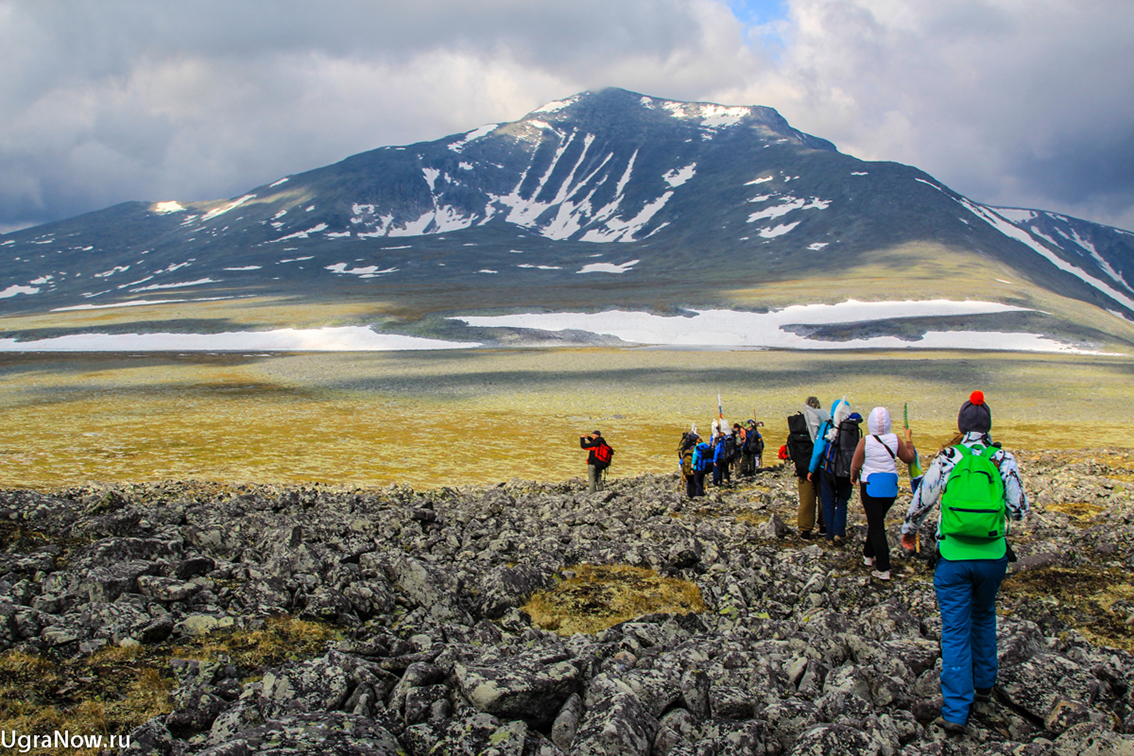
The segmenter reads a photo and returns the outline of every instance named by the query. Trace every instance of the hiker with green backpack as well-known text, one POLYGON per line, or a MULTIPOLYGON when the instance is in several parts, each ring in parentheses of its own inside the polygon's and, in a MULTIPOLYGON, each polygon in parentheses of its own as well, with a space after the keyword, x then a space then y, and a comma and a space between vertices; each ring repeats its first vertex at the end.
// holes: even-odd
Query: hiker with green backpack
POLYGON ((1010 552, 1006 540, 1006 519, 1022 520, 1029 508, 1014 458, 990 439, 991 412, 982 392, 976 390, 961 407, 958 418, 959 435, 934 458, 915 493, 901 529, 901 545, 908 554, 918 549, 917 533, 930 511, 940 503, 941 513, 937 529, 938 555, 933 583, 942 619, 941 641, 942 657, 941 687, 944 701, 938 723, 948 734, 963 734, 974 701, 990 702, 998 671, 995 598, 1006 573, 1010 552))

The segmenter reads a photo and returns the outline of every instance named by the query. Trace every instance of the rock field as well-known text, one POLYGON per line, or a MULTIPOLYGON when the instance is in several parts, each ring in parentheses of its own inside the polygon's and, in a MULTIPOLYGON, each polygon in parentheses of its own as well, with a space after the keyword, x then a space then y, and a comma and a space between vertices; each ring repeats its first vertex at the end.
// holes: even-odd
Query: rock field
MULTIPOLYGON (((406 754, 719 756, 731 755, 1134 754, 1134 655, 1134 521, 1134 454, 1125 450, 1018 454, 1033 512, 1011 535, 1018 557, 1000 595, 1000 680, 992 703, 978 704, 964 736, 947 735, 932 723, 940 703, 939 623, 929 570, 923 561, 896 557, 891 582, 873 580, 859 555, 866 523, 854 496, 848 545, 836 549, 796 536, 794 478, 778 467, 692 502, 678 493, 674 475, 610 478, 607 491, 588 495, 580 478, 555 484, 514 481, 490 487, 358 490, 318 486, 294 488, 180 482, 83 487, 54 492, 0 491, 0 651, 74 660, 111 646, 172 646, 190 639, 262 626, 267 616, 290 615, 329 624, 337 633, 321 649, 266 668, 243 668, 236 661, 172 658, 161 673, 172 681, 172 710, 132 731, 130 754, 406 754), (564 637, 535 627, 522 609, 532 592, 553 588, 572 564, 634 565, 697 583, 708 611, 698 614, 648 614, 598 632, 564 637)), ((892 544, 905 507, 901 499, 891 513, 892 544)))

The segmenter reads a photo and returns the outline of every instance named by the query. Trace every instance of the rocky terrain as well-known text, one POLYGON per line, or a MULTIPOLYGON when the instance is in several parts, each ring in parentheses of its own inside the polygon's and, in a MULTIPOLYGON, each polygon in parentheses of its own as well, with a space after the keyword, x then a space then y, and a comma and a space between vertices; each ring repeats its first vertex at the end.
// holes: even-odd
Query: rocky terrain
MULTIPOLYGON (((921 560, 897 558, 891 582, 872 580, 859 555, 865 523, 853 499, 849 544, 842 550, 799 539, 794 530, 794 478, 777 468, 693 502, 679 495, 674 476, 611 477, 606 492, 588 495, 580 479, 554 484, 513 481, 492 487, 360 490, 178 483, 85 487, 54 492, 0 491, 0 657, 70 666, 112 651, 135 649, 133 667, 151 663, 169 694, 160 713, 134 729, 126 753, 236 755, 298 753, 547 755, 872 754, 880 755, 1134 753, 1134 557, 1129 550, 1134 529, 1134 453, 1020 454, 1033 513, 1011 536, 1019 558, 1000 595, 1000 682, 992 703, 978 704, 964 736, 948 736, 932 723, 940 704, 939 624, 929 570, 921 560), (556 589, 581 564, 638 566, 697 584, 707 609, 700 613, 651 612, 595 633, 564 636, 537 627, 523 607, 535 591, 556 589), (235 654, 192 655, 193 643, 256 631, 283 614, 326 629, 324 640, 256 665, 235 654)), ((39 701, 44 707, 73 701, 76 683, 39 701)), ((892 536, 905 509, 900 501, 892 513, 892 536)), ((577 610, 603 614, 598 598, 577 610)))

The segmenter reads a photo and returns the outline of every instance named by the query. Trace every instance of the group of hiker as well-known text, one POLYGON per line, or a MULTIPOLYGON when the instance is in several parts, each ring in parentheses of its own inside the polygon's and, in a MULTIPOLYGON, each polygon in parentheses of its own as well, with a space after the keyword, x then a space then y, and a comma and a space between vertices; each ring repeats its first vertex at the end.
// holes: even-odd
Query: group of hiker
MULTIPOLYGON (((931 511, 939 506, 936 554, 926 555, 934 566, 934 586, 942 622, 942 709, 936 723, 948 734, 963 734, 975 702, 991 702, 998 669, 995 601, 1009 561, 1015 558, 1007 541, 1007 520, 1021 521, 1029 509, 1014 457, 991 439, 991 410, 982 392, 974 390, 958 411, 957 434, 936 454, 923 474, 908 421, 901 435, 894 432, 891 414, 884 406, 873 407, 865 421, 843 397, 824 412, 817 397, 808 397, 800 411, 787 418, 789 436, 779 456, 794 467, 799 500, 796 522, 802 539, 812 539, 815 528, 833 548, 846 543, 847 510, 856 484, 868 524, 862 550, 863 563, 877 580, 891 580, 891 561, 884 519, 899 495, 899 464, 908 465, 913 496, 901 527, 901 547, 908 557, 921 552, 918 532, 931 511)), ((753 474, 761 465, 764 442, 756 420, 730 426, 719 412, 709 439, 702 439, 694 427, 682 435, 678 450, 687 496, 704 496, 707 475, 715 486, 726 485, 733 475, 753 474)), ((581 447, 588 450, 588 485, 591 492, 602 489, 602 476, 614 452, 597 431, 580 438, 581 447)))
POLYGON ((862 548, 863 563, 878 580, 890 580, 892 570, 884 519, 898 496, 899 462, 909 466, 913 496, 901 527, 901 548, 910 557, 920 551, 918 532, 931 511, 939 506, 936 554, 929 556, 934 565, 934 586, 942 622, 942 708, 937 723, 947 734, 962 734, 975 702, 991 702, 998 671, 995 599, 1010 560, 1015 558, 1007 541, 1007 520, 1021 521, 1029 509, 1014 457, 991 439, 991 410, 981 391, 973 391, 958 411, 957 434, 937 453, 923 474, 907 421, 901 436, 893 432, 891 414, 885 407, 874 407, 867 416, 865 433, 860 429, 864 419, 842 398, 825 413, 816 397, 809 397, 800 411, 788 418, 789 435, 784 456, 794 465, 799 495, 797 522, 801 537, 810 540, 815 524, 833 547, 845 543, 848 504, 857 483, 868 530, 862 548))
POLYGON ((680 467, 686 493, 690 498, 704 496, 707 477, 713 486, 727 486, 736 478, 753 475, 761 467, 765 444, 763 437, 759 430, 763 423, 754 419, 747 420, 744 424, 735 423, 730 426, 721 413, 712 421, 710 438, 704 439, 697 433, 695 425, 683 434, 678 449, 680 467))

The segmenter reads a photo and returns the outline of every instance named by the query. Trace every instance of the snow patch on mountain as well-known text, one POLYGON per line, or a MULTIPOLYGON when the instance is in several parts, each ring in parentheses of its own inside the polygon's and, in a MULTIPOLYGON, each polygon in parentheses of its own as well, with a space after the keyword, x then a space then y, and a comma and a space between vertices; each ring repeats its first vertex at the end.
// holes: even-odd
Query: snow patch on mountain
POLYGON ((230 332, 215 334, 152 333, 144 334, 77 334, 25 342, 9 338, 0 339, 0 352, 119 352, 280 351, 284 352, 325 351, 397 351, 476 348, 479 343, 449 341, 393 334, 381 334, 361 325, 302 330, 296 329, 250 332, 230 332))
POLYGON ((958 203, 1005 235, 1028 246, 1056 267, 1078 278, 1125 307, 1134 310, 1134 299, 1115 289, 1106 283, 1060 257, 1046 247, 1028 231, 1015 225, 989 207, 982 206, 960 197, 958 203))
POLYGON ((247 194, 227 204, 209 211, 201 217, 201 222, 205 222, 228 212, 239 207, 248 201, 255 198, 256 194, 247 194))
POLYGON ((812 339, 787 330, 785 326, 867 322, 892 318, 943 316, 1021 311, 1027 308, 988 302, 939 300, 887 302, 861 302, 849 300, 835 305, 798 305, 763 313, 740 312, 728 310, 695 310, 693 316, 663 316, 640 312, 610 310, 599 313, 533 313, 493 316, 460 316, 452 318, 473 327, 508 328, 555 332, 571 330, 618 338, 630 344, 681 347, 824 349, 974 349, 996 351, 1082 352, 1064 343, 1029 333, 929 331, 916 342, 888 336, 837 342, 812 339))
POLYGON ((674 169, 664 175, 663 178, 671 187, 675 188, 684 184, 694 177, 696 170, 696 162, 678 169, 674 169))
POLYGON ((374 278, 384 274, 396 272, 398 268, 394 267, 382 269, 375 265, 360 267, 349 267, 349 263, 338 263, 324 267, 325 269, 337 274, 352 275, 362 278, 374 278))
POLYGON ((11 285, 0 292, 0 299, 13 297, 20 294, 27 295, 32 295, 40 293, 40 289, 35 287, 16 285, 11 285))
POLYGON ((155 284, 138 288, 129 289, 133 293, 151 291, 184 288, 222 282, 209 278, 204 278, 191 281, 180 282, 165 284, 155 284))
POLYGON ((577 272, 578 274, 594 273, 624 274, 640 262, 640 260, 633 260, 622 264, 602 263, 591 263, 587 264, 577 272))

